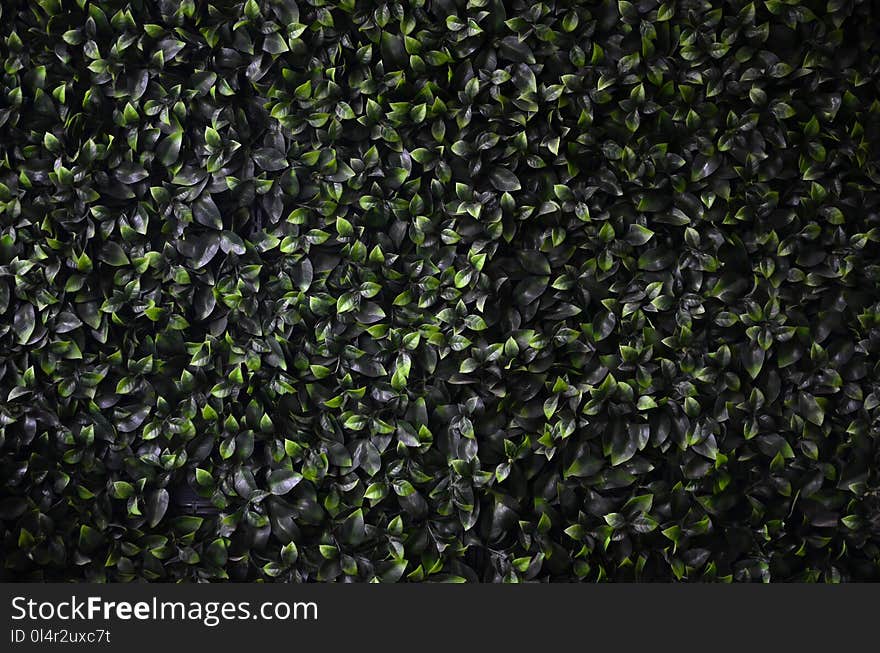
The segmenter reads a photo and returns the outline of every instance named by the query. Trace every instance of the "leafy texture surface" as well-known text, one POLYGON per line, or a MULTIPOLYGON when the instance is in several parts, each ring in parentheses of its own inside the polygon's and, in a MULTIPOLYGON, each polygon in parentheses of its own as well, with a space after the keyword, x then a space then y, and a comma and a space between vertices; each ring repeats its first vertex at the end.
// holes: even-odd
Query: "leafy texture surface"
POLYGON ((305 0, 33 0, 9 0, 0 10, 0 572, 16 580, 542 581, 557 580, 867 580, 880 578, 880 428, 880 193, 880 55, 877 4, 866 0, 697 1, 305 0))

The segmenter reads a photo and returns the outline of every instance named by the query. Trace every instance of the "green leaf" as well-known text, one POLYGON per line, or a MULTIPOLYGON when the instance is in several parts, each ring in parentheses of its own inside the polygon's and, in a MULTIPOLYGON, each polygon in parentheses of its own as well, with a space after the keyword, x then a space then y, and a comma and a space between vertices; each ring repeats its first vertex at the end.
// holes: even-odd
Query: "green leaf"
POLYGON ((289 542, 282 547, 281 552, 281 560, 287 565, 294 565, 298 559, 298 550, 294 542, 289 542))
POLYGON ((199 530, 204 522, 203 517, 191 516, 181 516, 175 518, 173 521, 173 526, 175 531, 182 535, 187 535, 195 532, 199 530))
POLYGON ((407 497, 415 493, 416 491, 413 485, 409 481, 405 480, 397 480, 392 482, 392 486, 396 494, 401 497, 407 497))
POLYGON ((111 494, 115 499, 126 499, 132 496, 135 492, 134 486, 127 482, 123 481, 117 481, 113 483, 111 494))
POLYGON ((653 231, 643 226, 636 224, 631 224, 625 239, 629 244, 636 246, 642 245, 649 241, 653 237, 654 233, 653 231))
POLYGON ((475 331, 482 331, 489 327, 482 317, 473 315, 468 315, 464 320, 465 326, 469 329, 475 331))
POLYGON ((124 108, 123 113, 123 121, 126 125, 139 123, 140 118, 137 109, 129 102, 127 102, 124 108))
POLYGON ((208 487, 212 486, 214 484, 214 480, 210 472, 200 468, 195 468, 195 476, 197 484, 201 486, 208 487))
POLYGON ((355 546, 361 543, 365 537, 365 521, 362 509, 356 509, 344 520, 340 527, 340 539, 348 545, 355 546))
POLYGON ((222 141, 218 132, 213 128, 209 126, 205 126, 205 140, 208 145, 214 148, 218 148, 222 147, 222 141))
POLYGON ((605 515, 604 514, 604 519, 607 524, 613 528, 621 528, 626 525, 626 518, 620 513, 610 513, 605 515))
POLYGON ((411 366, 410 360, 407 355, 402 355, 398 360, 391 380, 391 384, 394 389, 400 391, 404 390, 407 386, 408 378, 411 366))
POLYGON ((60 152, 62 148, 60 141, 56 138, 54 134, 47 132, 44 134, 43 141, 44 146, 50 153, 56 154, 60 152))
POLYGON ((36 327, 36 315, 32 303, 23 302, 17 311, 13 319, 13 328, 17 336, 17 340, 19 344, 24 344, 29 340, 36 327))
POLYGON ((364 494, 364 498, 375 501, 383 498, 387 493, 387 488, 384 483, 376 482, 369 485, 364 494))
POLYGON ((18 545, 19 549, 30 549, 34 547, 36 543, 34 536, 26 529, 22 528, 20 531, 18 539, 18 545))
POLYGON ((521 189, 521 185, 517 177, 510 169, 503 167, 493 167, 489 173, 489 179, 495 189, 501 191, 515 191, 521 189))
POLYGON ((122 248, 115 242, 110 241, 104 244, 98 256, 99 260, 111 266, 115 266, 117 267, 127 265, 130 261, 122 248))
POLYGON ((637 407, 640 411, 652 409, 657 407, 657 404, 653 397, 647 395, 643 395, 639 397, 637 403, 637 407))
POLYGON ((159 162, 166 168, 170 167, 177 162, 181 148, 183 135, 183 131, 175 131, 164 138, 159 142, 156 148, 156 156, 159 162))
POLYGON ((155 528, 160 523, 166 512, 169 504, 169 495, 166 489, 160 488, 149 494, 146 503, 146 510, 145 515, 151 528, 155 528))
POLYGON ((798 412, 809 422, 818 426, 822 425, 824 421, 825 415, 824 411, 815 397, 809 393, 801 392, 798 397, 798 412))
POLYGON ((288 493, 302 481, 303 476, 293 470, 281 469, 273 471, 269 474, 268 481, 269 488, 273 495, 284 495, 288 493))
POLYGON ((349 221, 342 217, 336 217, 336 230, 340 237, 349 237, 353 235, 354 231, 353 225, 349 221))
POLYGON ((765 358, 765 351, 759 347, 746 345, 741 350, 742 363, 747 372, 752 379, 756 379, 762 369, 765 358))
POLYGON ((223 229, 223 221, 218 208, 210 196, 203 196, 193 203, 192 210, 195 220, 202 225, 219 230, 223 229))
POLYGON ((80 525, 79 533, 78 546, 80 550, 87 554, 92 552, 102 545, 104 539, 100 532, 88 525, 84 524, 80 525))

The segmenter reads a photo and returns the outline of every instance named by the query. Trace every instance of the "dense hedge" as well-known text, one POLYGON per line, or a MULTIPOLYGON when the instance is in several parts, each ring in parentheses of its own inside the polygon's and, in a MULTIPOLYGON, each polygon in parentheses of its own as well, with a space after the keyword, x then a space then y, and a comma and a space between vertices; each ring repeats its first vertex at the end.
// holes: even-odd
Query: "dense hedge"
POLYGON ((641 1, 411 0, 384 3, 350 0, 3 0, 0 12, 0 560, 6 580, 239 580, 866 580, 880 577, 880 257, 880 22, 871 0, 641 1))

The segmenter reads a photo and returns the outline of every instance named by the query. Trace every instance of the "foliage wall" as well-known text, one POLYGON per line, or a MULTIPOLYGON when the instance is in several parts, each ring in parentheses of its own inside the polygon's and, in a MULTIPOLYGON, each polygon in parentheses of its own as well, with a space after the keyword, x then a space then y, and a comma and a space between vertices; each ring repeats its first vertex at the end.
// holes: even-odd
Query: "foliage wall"
POLYGON ((880 11, 871 0, 640 1, 364 0, 4 0, 0 15, 0 576, 8 580, 546 581, 597 580, 845 581, 878 579, 880 551, 878 448, 880 405, 880 170, 880 11))

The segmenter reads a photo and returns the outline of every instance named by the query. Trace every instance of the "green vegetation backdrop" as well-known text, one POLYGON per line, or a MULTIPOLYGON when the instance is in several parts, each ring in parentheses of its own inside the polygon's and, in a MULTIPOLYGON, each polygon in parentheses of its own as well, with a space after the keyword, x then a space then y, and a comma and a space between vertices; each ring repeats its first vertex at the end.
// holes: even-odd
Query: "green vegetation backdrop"
POLYGON ((550 580, 866 580, 880 578, 880 284, 880 27, 877 4, 867 0, 631 1, 359 0, 5 0, 0 11, 0 574, 7 580, 545 581, 550 580))

